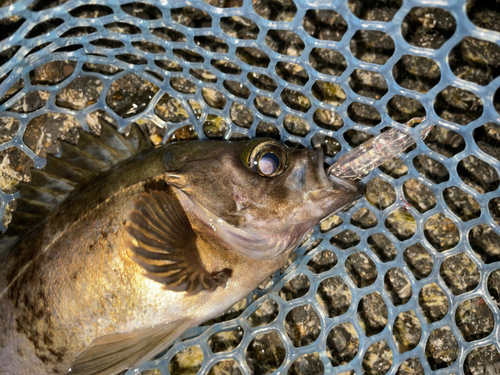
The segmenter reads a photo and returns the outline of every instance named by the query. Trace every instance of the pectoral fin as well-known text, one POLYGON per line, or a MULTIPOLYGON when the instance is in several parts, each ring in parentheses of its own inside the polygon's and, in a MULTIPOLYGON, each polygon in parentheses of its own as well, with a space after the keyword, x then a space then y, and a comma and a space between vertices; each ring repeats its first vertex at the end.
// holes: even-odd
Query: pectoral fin
POLYGON ((160 325, 137 330, 128 333, 114 334, 106 335, 95 340, 87 350, 81 354, 71 366, 68 375, 110 375, 119 373, 124 370, 138 366, 147 360, 167 349, 170 344, 188 328, 194 323, 189 319, 184 319, 160 325))
POLYGON ((147 193, 142 193, 133 203, 133 207, 127 216, 127 231, 134 239, 126 244, 135 255, 131 258, 146 270, 145 276, 163 284, 167 290, 184 291, 193 294, 203 291, 214 291, 218 286, 225 287, 226 283, 232 272, 229 268, 209 273, 202 261, 196 243, 196 236, 180 202, 171 189, 166 191, 151 191, 147 193))

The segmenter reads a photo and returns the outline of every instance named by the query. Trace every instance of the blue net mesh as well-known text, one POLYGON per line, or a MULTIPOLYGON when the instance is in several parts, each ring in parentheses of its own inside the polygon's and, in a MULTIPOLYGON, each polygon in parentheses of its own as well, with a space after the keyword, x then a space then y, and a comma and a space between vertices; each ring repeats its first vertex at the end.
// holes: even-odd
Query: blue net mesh
POLYGON ((431 123, 437 125, 426 141, 418 140, 415 149, 364 177, 368 192, 358 202, 315 229, 308 241, 298 249, 287 267, 228 312, 207 325, 189 330, 162 356, 126 374, 215 373, 306 373, 402 374, 435 371, 444 374, 499 370, 499 213, 500 135, 497 91, 500 36, 496 14, 481 3, 421 1, 390 2, 217 0, 213 1, 64 1, 22 1, 0 3, 0 21, 4 28, 0 48, 1 193, 2 227, 7 225, 12 202, 19 194, 15 187, 27 167, 44 167, 46 153, 58 153, 55 137, 71 138, 74 127, 95 131, 97 117, 105 116, 123 132, 132 121, 147 125, 157 143, 192 137, 234 139, 268 134, 295 147, 324 147, 329 164, 353 147, 389 126, 403 128, 402 123, 419 114, 428 117, 414 132, 431 123), (56 127, 52 136, 44 128, 48 122, 56 127))

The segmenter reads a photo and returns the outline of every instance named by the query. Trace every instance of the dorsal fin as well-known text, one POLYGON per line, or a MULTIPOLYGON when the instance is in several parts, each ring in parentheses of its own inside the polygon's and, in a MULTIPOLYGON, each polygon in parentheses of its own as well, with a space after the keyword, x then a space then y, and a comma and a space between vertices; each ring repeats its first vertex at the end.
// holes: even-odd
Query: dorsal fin
POLYGON ((31 169, 31 183, 21 182, 20 187, 21 198, 16 201, 16 211, 13 212, 12 219, 5 234, 7 236, 20 236, 26 232, 56 206, 64 200, 73 190, 93 177, 109 169, 114 165, 143 151, 153 147, 147 135, 134 122, 128 137, 121 135, 114 126, 105 120, 100 119, 101 135, 91 134, 79 129, 79 140, 76 146, 66 141, 60 141, 62 148, 60 158, 52 155, 47 155, 47 164, 43 170, 31 169))

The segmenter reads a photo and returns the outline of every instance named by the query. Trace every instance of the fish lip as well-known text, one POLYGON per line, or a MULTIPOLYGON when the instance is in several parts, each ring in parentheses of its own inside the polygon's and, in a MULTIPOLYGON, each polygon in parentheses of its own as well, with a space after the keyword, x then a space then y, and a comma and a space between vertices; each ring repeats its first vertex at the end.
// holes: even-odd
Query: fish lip
POLYGON ((317 167, 321 172, 328 183, 330 189, 335 190, 341 190, 346 192, 346 193, 355 196, 351 199, 354 200, 358 199, 364 194, 365 186, 361 183, 351 179, 344 179, 337 177, 330 173, 328 173, 331 167, 330 165, 325 169, 323 165, 324 161, 324 153, 322 148, 318 148, 316 152, 311 157, 311 159, 315 159, 317 167))
POLYGON ((335 190, 341 190, 346 192, 346 194, 353 195, 352 201, 360 198, 363 196, 365 188, 364 184, 355 181, 350 179, 342 179, 334 176, 331 174, 326 176, 331 184, 331 188, 335 190))

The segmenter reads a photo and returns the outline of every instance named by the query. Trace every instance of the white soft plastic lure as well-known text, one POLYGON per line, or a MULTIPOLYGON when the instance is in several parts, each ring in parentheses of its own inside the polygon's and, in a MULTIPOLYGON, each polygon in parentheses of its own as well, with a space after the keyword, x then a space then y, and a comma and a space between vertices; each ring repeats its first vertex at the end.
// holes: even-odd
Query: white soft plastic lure
MULTIPOLYGON (((345 179, 361 179, 371 171, 402 152, 415 143, 415 139, 409 134, 400 131, 396 129, 390 129, 369 140, 343 155, 339 160, 328 168, 326 174, 345 179)), ((405 124, 410 127, 424 121, 425 117, 420 118, 413 118, 405 124)), ((429 134, 434 125, 429 125, 420 132, 423 139, 429 134)))

